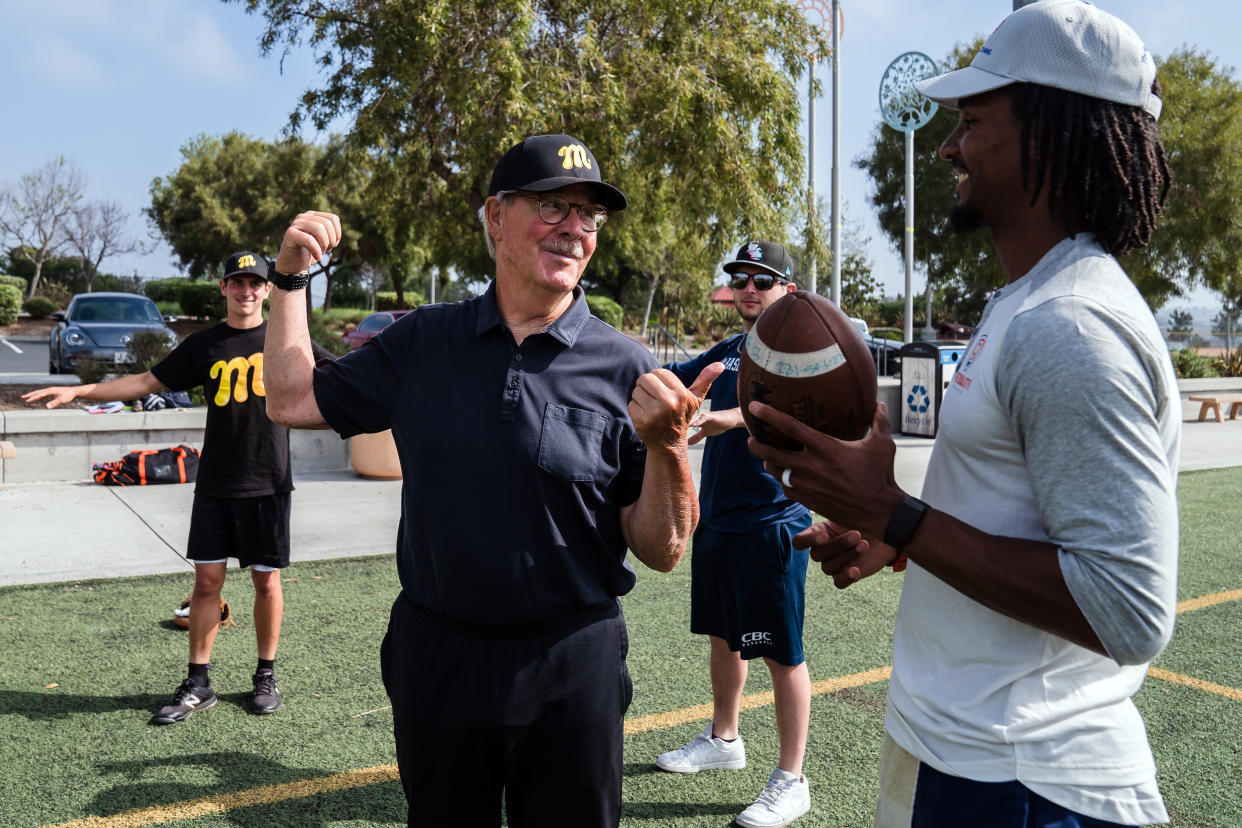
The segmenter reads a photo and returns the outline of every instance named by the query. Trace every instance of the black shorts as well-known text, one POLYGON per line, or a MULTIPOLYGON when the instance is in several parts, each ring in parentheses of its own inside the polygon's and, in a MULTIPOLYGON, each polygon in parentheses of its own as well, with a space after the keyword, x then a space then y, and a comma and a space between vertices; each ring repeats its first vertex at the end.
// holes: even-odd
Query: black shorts
POLYGON ((291 492, 241 498, 223 498, 194 494, 186 559, 193 561, 213 561, 235 557, 243 568, 256 563, 281 570, 290 564, 290 532, 291 492))
POLYGON ((792 548, 792 537, 810 525, 810 515, 805 515, 797 519, 767 526, 742 534, 719 532, 701 524, 694 533, 691 560, 691 632, 720 637, 745 660, 764 656, 791 668, 805 661, 802 642, 808 551, 792 548))

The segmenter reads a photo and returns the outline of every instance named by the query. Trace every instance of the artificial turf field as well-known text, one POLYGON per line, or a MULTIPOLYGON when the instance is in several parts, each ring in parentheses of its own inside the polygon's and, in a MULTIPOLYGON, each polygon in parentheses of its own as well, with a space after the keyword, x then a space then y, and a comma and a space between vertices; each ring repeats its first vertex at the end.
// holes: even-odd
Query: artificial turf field
MULTIPOLYGON (((339 828, 404 825, 404 801, 396 774, 389 713, 378 670, 378 646, 397 587, 391 554, 294 565, 285 572, 286 612, 278 668, 286 705, 276 716, 253 717, 244 710, 254 664, 250 579, 232 570, 224 590, 240 626, 220 631, 212 676, 221 701, 184 724, 155 728, 148 721, 166 701, 185 671, 186 634, 171 625, 171 614, 192 584, 188 574, 0 588, 0 827, 133 828, 137 826, 339 828)), ((1184 473, 1179 488, 1182 539, 1178 629, 1136 699, 1148 727, 1172 824, 1181 828, 1237 828, 1242 822, 1242 468, 1184 473)), ((761 790, 778 752, 766 670, 754 664, 742 726, 750 765, 744 770, 681 775, 656 771, 654 756, 691 739, 710 717, 707 642, 688 633, 689 560, 667 576, 641 568, 637 587, 622 600, 630 631, 634 700, 627 717, 623 827, 698 828, 727 825, 761 790)), ((893 623, 902 576, 886 572, 839 593, 813 566, 808 575, 805 645, 815 693, 805 771, 812 787, 813 808, 795 826, 870 826, 893 623)), ((470 796, 469 769, 463 769, 461 790, 446 795, 470 796)))

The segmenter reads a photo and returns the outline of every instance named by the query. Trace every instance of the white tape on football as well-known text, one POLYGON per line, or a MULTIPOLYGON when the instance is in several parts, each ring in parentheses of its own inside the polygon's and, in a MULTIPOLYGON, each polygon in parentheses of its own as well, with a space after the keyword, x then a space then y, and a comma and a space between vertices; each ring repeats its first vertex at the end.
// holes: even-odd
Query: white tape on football
POLYGON ((846 360, 838 344, 817 351, 802 353, 789 353, 773 350, 760 340, 756 331, 752 330, 747 336, 744 346, 749 357, 760 369, 772 374, 795 378, 813 377, 826 374, 846 364, 846 360))

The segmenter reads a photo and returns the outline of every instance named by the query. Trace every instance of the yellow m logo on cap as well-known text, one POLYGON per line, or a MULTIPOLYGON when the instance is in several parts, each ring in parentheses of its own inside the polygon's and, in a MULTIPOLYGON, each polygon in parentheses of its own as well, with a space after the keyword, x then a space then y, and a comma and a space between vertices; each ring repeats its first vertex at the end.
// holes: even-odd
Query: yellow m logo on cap
POLYGON ((256 261, 254 256, 249 254, 239 257, 237 264, 238 268, 251 267, 255 266, 256 261))
POLYGON ((558 151, 558 155, 563 159, 562 163, 563 169, 582 168, 591 169, 592 167, 586 148, 579 144, 569 144, 561 147, 558 151))

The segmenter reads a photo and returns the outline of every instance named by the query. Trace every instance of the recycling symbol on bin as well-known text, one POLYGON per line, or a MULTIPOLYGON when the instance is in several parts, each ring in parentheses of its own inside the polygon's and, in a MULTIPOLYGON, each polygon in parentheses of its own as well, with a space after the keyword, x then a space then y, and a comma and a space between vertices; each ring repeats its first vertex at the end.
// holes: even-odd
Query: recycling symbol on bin
POLYGON ((907 403, 910 411, 918 413, 926 413, 932 404, 926 387, 919 385, 914 385, 907 397, 907 403), (921 402, 915 402, 921 397, 921 402))

